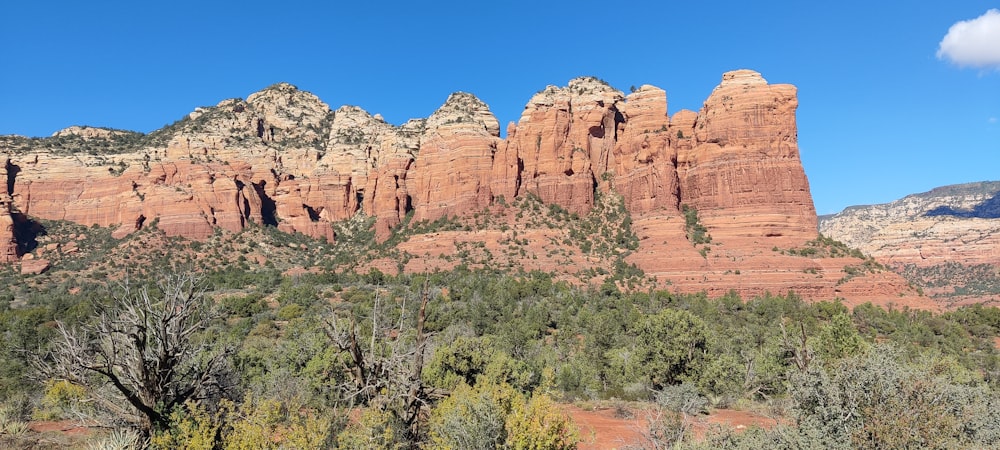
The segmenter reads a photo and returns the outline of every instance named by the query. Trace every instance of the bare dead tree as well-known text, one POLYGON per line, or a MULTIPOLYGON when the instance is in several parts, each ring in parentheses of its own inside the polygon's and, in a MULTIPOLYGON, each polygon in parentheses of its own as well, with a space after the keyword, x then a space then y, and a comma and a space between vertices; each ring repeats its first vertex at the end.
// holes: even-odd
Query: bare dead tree
POLYGON ((348 380, 339 386, 345 399, 353 405, 362 404, 390 411, 406 428, 411 437, 419 436, 420 412, 426 412, 430 400, 443 397, 442 393, 425 386, 421 378, 427 334, 423 331, 429 295, 426 285, 423 290, 414 328, 407 326, 405 303, 400 310, 398 321, 383 318, 381 310, 381 295, 377 290, 371 320, 371 336, 359 337, 357 319, 351 312, 337 311, 325 321, 328 338, 348 357, 343 359, 343 370, 348 380))
POLYGON ((778 322, 782 333, 782 342, 784 350, 791 355, 791 358, 797 369, 801 372, 807 370, 814 356, 812 350, 809 348, 805 328, 803 323, 799 323, 800 333, 800 338, 796 340, 792 335, 791 337, 786 330, 783 322, 778 322))
POLYGON ((167 425, 169 413, 175 407, 189 400, 202 400, 218 396, 224 362, 229 352, 212 350, 209 343, 196 343, 196 334, 207 328, 213 317, 210 299, 206 299, 204 287, 195 275, 169 275, 159 281, 155 291, 145 286, 136 288, 128 280, 124 281, 108 306, 99 306, 95 322, 78 328, 71 328, 57 321, 59 336, 48 356, 38 361, 39 370, 47 379, 64 379, 87 388, 88 394, 96 406, 148 434, 167 425))

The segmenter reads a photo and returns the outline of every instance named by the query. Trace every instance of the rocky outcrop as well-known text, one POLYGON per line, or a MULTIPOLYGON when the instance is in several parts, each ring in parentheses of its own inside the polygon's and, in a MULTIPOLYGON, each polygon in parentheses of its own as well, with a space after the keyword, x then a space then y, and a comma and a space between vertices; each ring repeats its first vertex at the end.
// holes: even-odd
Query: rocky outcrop
MULTIPOLYGON (((332 224, 362 212, 376 217, 381 238, 411 210, 415 220, 431 220, 480 210, 499 198, 512 199, 529 193, 580 215, 590 210, 597 190, 621 192, 631 214, 677 213, 681 204, 696 206, 721 236, 729 226, 735 234, 808 238, 815 228, 808 186, 799 161, 795 139, 795 87, 767 84, 757 72, 728 72, 699 113, 679 112, 669 119, 665 90, 646 85, 627 96, 592 76, 572 79, 566 87, 549 86, 532 97, 517 124, 509 126, 507 140, 499 139, 499 124, 486 105, 471 94, 455 93, 427 119, 394 126, 356 107, 346 106, 333 111, 315 96, 282 82, 246 98, 225 100, 213 107, 198 108, 178 123, 148 135, 144 145, 108 156, 58 148, 15 154, 16 164, 22 168, 12 185, 13 201, 26 215, 117 227, 121 236, 154 220, 170 234, 201 238, 217 227, 236 231, 251 222, 276 224, 281 230, 334 239, 332 224), (747 219, 734 223, 720 218, 734 215, 747 219)), ((114 143, 125 132, 73 126, 56 134, 114 143)))
POLYGON ((399 156, 385 163, 369 181, 366 190, 364 208, 365 214, 376 217, 375 232, 378 239, 383 240, 391 234, 392 229, 401 223, 403 217, 410 208, 410 197, 407 190, 406 177, 413 160, 404 156, 399 156))
POLYGON ((670 122, 668 117, 666 92, 658 88, 646 85, 627 96, 621 110, 624 126, 611 158, 610 171, 599 175, 601 180, 611 182, 615 190, 623 195, 628 210, 634 214, 642 214, 660 210, 679 211, 681 193, 677 169, 677 148, 672 146, 669 132, 670 122))
POLYGON ((132 168, 116 176, 108 176, 105 170, 65 160, 39 167, 44 159, 22 162, 18 170, 26 175, 17 177, 14 183, 14 200, 26 215, 53 220, 66 220, 88 225, 116 226, 115 236, 119 237, 139 229, 149 220, 158 219, 159 225, 168 235, 183 236, 199 239, 211 235, 215 227, 237 232, 251 221, 261 223, 261 200, 251 185, 239 180, 246 177, 246 166, 222 164, 193 164, 187 161, 150 164, 148 171, 132 168))
POLYGON ((464 93, 457 93, 451 95, 443 106, 436 111, 428 118, 425 132, 421 140, 419 156, 413 163, 410 194, 415 220, 431 220, 480 210, 491 204, 492 198, 490 182, 494 153, 499 142, 499 124, 486 105, 473 95, 464 93))
POLYGON ((108 129, 109 128, 79 126, 71 126, 53 133, 52 137, 77 137, 84 140, 89 140, 93 139, 106 140, 133 135, 138 135, 139 133, 129 131, 108 129))
POLYGON ((25 259, 21 264, 20 273, 23 275, 37 275, 45 272, 50 269, 51 266, 49 261, 45 259, 25 259))
POLYGON ((594 198, 595 175, 608 172, 617 137, 618 125, 623 119, 618 110, 618 104, 623 98, 623 94, 594 77, 581 77, 570 81, 568 87, 549 86, 531 98, 516 127, 512 128, 498 158, 500 167, 494 171, 511 176, 511 162, 516 161, 517 167, 516 182, 512 191, 510 181, 499 181, 497 194, 512 197, 529 193, 537 195, 544 203, 555 203, 572 212, 585 213, 593 206, 594 198))

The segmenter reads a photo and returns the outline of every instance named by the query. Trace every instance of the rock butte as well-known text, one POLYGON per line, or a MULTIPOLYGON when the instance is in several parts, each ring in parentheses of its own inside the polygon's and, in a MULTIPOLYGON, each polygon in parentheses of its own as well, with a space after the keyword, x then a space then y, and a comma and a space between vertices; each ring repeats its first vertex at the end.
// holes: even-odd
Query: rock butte
MULTIPOLYGON (((198 108, 182 121, 151 134, 144 145, 108 154, 7 147, 7 196, 0 197, 0 242, 0 263, 15 260, 10 207, 30 217, 116 227, 115 236, 126 236, 154 220, 166 234, 201 239, 218 227, 235 232, 254 222, 333 241, 333 224, 361 213, 375 217, 376 237, 384 240, 409 212, 415 221, 467 215, 493 204, 531 194, 581 215, 594 206, 595 193, 614 191, 623 196, 641 246, 628 260, 676 291, 718 294, 733 290, 745 295, 794 291, 811 298, 851 297, 851 301, 888 299, 901 306, 913 295, 902 278, 890 273, 858 278, 842 286, 835 283, 844 265, 858 262, 853 258, 815 259, 780 255, 771 248, 798 246, 817 237, 817 219, 797 146, 795 86, 769 83, 752 70, 726 72, 699 112, 679 111, 669 117, 665 90, 645 85, 626 95, 593 77, 575 78, 564 87, 549 86, 531 97, 516 125, 508 125, 506 140, 499 137, 500 126, 486 104, 469 93, 454 93, 429 118, 395 126, 354 106, 332 110, 314 95, 282 82, 242 99, 224 100, 214 107, 198 108), (704 257, 686 238, 681 205, 695 206, 713 238, 711 254, 704 257)), ((56 133, 56 137, 96 141, 121 139, 121 133, 74 127, 56 133)), ((437 254, 454 250, 454 243, 442 237, 437 254)), ((421 267, 419 259, 406 267, 421 267)))

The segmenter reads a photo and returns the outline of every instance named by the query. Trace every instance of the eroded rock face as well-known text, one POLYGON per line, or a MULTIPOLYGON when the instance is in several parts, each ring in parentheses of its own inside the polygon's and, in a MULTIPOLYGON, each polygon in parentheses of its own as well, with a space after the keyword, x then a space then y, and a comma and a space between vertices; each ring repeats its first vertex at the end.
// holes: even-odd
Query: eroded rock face
POLYGON ((0 263, 10 263, 18 260, 18 253, 17 242, 15 236, 14 222, 12 214, 12 199, 8 192, 8 184, 7 186, 9 159, 0 155, 0 190, 0 263))
MULTIPOLYGON (((595 174, 605 174, 612 165, 612 155, 616 142, 619 123, 624 121, 616 105, 624 98, 622 93, 593 77, 582 77, 571 80, 568 86, 561 88, 550 86, 532 97, 515 128, 510 129, 508 137, 501 151, 499 172, 510 176, 511 162, 516 161, 518 173, 514 196, 530 193, 539 196, 543 202, 557 204, 572 212, 587 213, 593 205, 594 197, 595 174)), ((498 194, 509 198, 511 182, 498 182, 498 194)))
POLYGON ((671 145, 666 94, 662 89, 646 85, 626 97, 621 112, 624 119, 624 127, 613 153, 611 171, 600 175, 601 181, 611 181, 615 190, 622 194, 629 211, 635 215, 660 210, 678 211, 680 203, 680 188, 677 169, 677 149, 671 145))
POLYGON ((493 156, 499 141, 499 124, 486 105, 470 93, 451 94, 446 103, 428 118, 425 131, 421 139, 419 154, 413 164, 410 186, 411 204, 414 211, 414 220, 433 220, 443 217, 463 214, 480 210, 491 204, 492 198, 490 181, 492 172, 493 156))
POLYGON ((398 156, 388 161, 380 167, 375 176, 370 178, 365 191, 364 204, 364 210, 365 214, 376 217, 375 228, 375 234, 378 239, 383 240, 391 234, 393 228, 400 224, 403 217, 410 208, 410 196, 407 187, 407 175, 412 163, 413 159, 407 156, 398 156))
MULTIPOLYGON (((530 193, 581 215, 591 209, 596 191, 615 190, 623 195, 630 213, 677 212, 681 204, 695 205, 720 236, 729 227, 735 235, 810 238, 816 227, 807 183, 798 156, 795 132, 795 87, 769 84, 755 71, 727 72, 699 114, 683 110, 669 119, 665 90, 644 85, 627 97, 594 77, 575 78, 565 87, 550 86, 531 97, 517 125, 510 125, 506 141, 499 138, 499 124, 486 105, 471 94, 455 93, 427 119, 394 126, 356 107, 345 106, 334 111, 313 95, 281 82, 243 99, 225 100, 213 107, 195 109, 185 120, 152 134, 146 145, 131 151, 103 157, 63 148, 15 155, 20 171, 12 185, 13 200, 27 215, 117 227, 123 235, 154 219, 170 234, 204 238, 215 226, 236 231, 250 222, 277 224, 282 230, 333 239, 332 224, 362 212, 377 216, 382 237, 411 209, 415 220, 429 220, 481 210, 498 198, 513 199, 530 193), (721 218, 740 216, 736 223, 721 218)), ((56 134, 85 137, 90 142, 117 138, 122 132, 73 126, 56 134)))

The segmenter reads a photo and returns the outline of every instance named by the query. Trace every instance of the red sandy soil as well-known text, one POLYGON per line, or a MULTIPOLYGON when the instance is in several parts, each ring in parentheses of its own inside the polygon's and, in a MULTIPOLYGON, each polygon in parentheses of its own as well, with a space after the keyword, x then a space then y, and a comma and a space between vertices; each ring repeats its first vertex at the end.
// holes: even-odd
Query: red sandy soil
POLYGON ((29 426, 32 431, 38 433, 56 432, 67 435, 84 435, 91 434, 92 430, 88 425, 75 420, 64 420, 60 421, 32 421, 29 426))
MULTIPOLYGON (((647 431, 646 414, 641 410, 633 411, 635 418, 616 418, 614 408, 597 409, 588 411, 574 405, 567 405, 565 410, 574 421, 580 432, 581 441, 579 450, 603 450, 627 447, 651 448, 650 444, 643 434, 647 431)), ((724 409, 715 409, 709 415, 688 418, 688 423, 696 438, 701 438, 710 426, 718 425, 739 430, 754 426, 769 428, 775 425, 778 421, 752 412, 724 409)))

